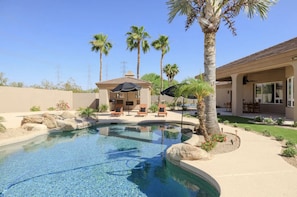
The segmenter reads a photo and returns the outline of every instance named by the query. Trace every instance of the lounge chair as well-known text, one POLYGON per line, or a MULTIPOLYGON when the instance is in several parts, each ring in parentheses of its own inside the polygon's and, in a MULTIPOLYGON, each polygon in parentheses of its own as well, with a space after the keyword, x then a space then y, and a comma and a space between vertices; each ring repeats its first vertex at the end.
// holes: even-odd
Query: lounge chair
POLYGON ((167 116, 166 105, 164 104, 159 104, 158 109, 158 116, 167 116))
POLYGON ((116 105, 115 108, 115 110, 111 112, 111 116, 120 116, 124 114, 123 111, 123 105, 116 105))
POLYGON ((138 116, 146 116, 147 114, 147 104, 140 104, 139 107, 140 107, 138 112, 137 113, 138 116))

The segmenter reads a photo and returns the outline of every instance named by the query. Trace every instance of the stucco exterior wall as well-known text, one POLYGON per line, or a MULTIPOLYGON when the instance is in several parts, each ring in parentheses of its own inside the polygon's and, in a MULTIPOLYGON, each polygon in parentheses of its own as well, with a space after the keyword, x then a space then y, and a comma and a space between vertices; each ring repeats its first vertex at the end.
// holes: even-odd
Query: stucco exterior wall
POLYGON ((50 90, 30 88, 22 88, 10 87, 0 86, 0 113, 11 112, 26 112, 30 111, 30 108, 34 106, 39 106, 40 110, 44 111, 51 107, 55 108, 57 103, 62 100, 62 101, 67 102, 72 110, 73 104, 73 99, 72 92, 70 91, 50 90))
POLYGON ((80 108, 84 108, 89 107, 94 109, 98 109, 99 105, 99 94, 97 93, 73 93, 73 109, 76 110, 80 108))

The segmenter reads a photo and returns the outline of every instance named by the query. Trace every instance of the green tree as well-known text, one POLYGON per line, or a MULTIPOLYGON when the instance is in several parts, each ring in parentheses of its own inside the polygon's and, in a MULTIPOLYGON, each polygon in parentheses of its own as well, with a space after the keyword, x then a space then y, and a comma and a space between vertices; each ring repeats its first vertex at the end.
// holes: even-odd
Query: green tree
POLYGON ((147 40, 145 39, 150 38, 150 36, 145 30, 143 26, 139 27, 135 26, 131 26, 131 31, 126 33, 127 38, 126 41, 127 45, 127 49, 128 49, 131 51, 135 49, 137 49, 137 79, 139 79, 140 67, 140 51, 142 48, 143 53, 146 53, 150 48, 150 46, 147 40))
POLYGON ((4 73, 0 72, 0 86, 6 86, 7 84, 8 79, 4 77, 4 73))
MULTIPOLYGON (((160 68, 160 92, 163 90, 163 59, 165 54, 170 51, 168 36, 162 35, 160 35, 159 39, 156 40, 151 43, 151 44, 156 50, 160 50, 161 51, 160 68)), ((159 97, 158 102, 160 103, 160 94, 159 97)))
POLYGON ((210 140, 208 133, 206 129, 205 120, 206 122, 205 113, 205 105, 204 98, 208 96, 214 92, 214 90, 212 86, 207 82, 203 79, 202 74, 198 79, 190 78, 186 79, 182 84, 178 90, 178 95, 186 97, 191 96, 195 96, 197 99, 197 111, 199 123, 199 130, 203 135, 206 141, 210 140))
MULTIPOLYGON (((200 0, 168 0, 167 3, 169 10, 169 22, 172 22, 176 15, 184 15, 187 17, 186 24, 186 30, 197 20, 204 34, 204 64, 205 80, 210 83, 215 91, 216 79, 216 52, 215 48, 216 40, 216 34, 219 28, 222 19, 235 36, 236 34, 234 23, 234 18, 239 15, 242 10, 246 12, 248 17, 251 18, 258 13, 261 18, 266 18, 270 6, 275 5, 276 0, 200 0)), ((213 133, 219 132, 219 127, 217 119, 216 104, 216 92, 215 92, 207 97, 206 98, 206 125, 208 132, 213 133)))
POLYGON ((9 86, 14 87, 24 87, 24 84, 21 82, 11 82, 9 85, 9 86))
POLYGON ((172 64, 167 64, 163 69, 163 71, 166 75, 168 79, 168 85, 170 85, 174 78, 179 72, 179 70, 177 64, 170 65, 172 64))
POLYGON ((101 83, 102 79, 102 55, 108 55, 109 52, 112 47, 112 43, 108 40, 108 36, 103 34, 97 34, 93 36, 94 40, 90 41, 90 42, 92 46, 92 51, 98 52, 99 50, 100 56, 100 67, 99 80, 101 83))

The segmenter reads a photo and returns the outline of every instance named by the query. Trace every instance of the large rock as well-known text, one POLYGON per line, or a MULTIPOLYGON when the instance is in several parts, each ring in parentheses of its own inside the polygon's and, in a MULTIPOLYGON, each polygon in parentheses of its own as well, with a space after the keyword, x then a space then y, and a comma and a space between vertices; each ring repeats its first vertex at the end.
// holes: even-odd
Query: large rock
POLYGON ((66 111, 64 111, 60 116, 64 119, 74 119, 76 116, 70 112, 66 111))
POLYGON ((200 135, 193 134, 190 139, 187 140, 182 143, 188 144, 194 146, 200 147, 205 141, 204 137, 200 135))
POLYGON ((22 125, 22 128, 28 131, 46 131, 48 130, 46 126, 47 125, 32 123, 26 123, 22 125))
POLYGON ((33 115, 35 116, 25 116, 22 121, 21 124, 21 126, 27 123, 31 123, 42 124, 42 123, 44 119, 42 116, 38 115, 33 115))
POLYGON ((49 113, 45 113, 41 116, 44 118, 42 125, 43 124, 47 126, 47 128, 51 129, 59 127, 58 126, 54 115, 48 114, 49 113))
POLYGON ((211 157, 211 155, 204 150, 200 148, 188 144, 180 143, 179 144, 175 144, 168 148, 166 152, 166 158, 170 161, 176 164, 179 164, 180 160, 201 160, 210 159, 211 157))
POLYGON ((57 124, 59 128, 59 130, 64 131, 72 131, 77 129, 77 124, 75 120, 71 119, 66 119, 64 120, 56 120, 57 124))

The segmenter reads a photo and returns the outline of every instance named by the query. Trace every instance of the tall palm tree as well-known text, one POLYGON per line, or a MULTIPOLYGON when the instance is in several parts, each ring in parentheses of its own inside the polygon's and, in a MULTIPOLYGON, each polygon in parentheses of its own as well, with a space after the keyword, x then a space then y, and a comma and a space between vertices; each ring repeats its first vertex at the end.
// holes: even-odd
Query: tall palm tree
MULTIPOLYGON (((210 83, 215 91, 216 73, 216 34, 219 28, 222 19, 235 36, 236 34, 234 23, 234 18, 239 15, 241 10, 244 10, 251 19, 254 15, 259 14, 261 18, 266 18, 270 6, 276 3, 277 0, 206 0, 168 0, 167 3, 169 10, 169 22, 172 22, 176 15, 184 15, 187 17, 186 24, 186 30, 197 20, 204 34, 204 58, 205 80, 210 83)), ((219 133, 219 127, 217 119, 216 104, 216 92, 213 93, 206 98, 206 125, 208 133, 219 133)))
POLYGON ((174 78, 179 72, 179 68, 178 68, 177 64, 172 64, 174 65, 168 64, 163 68, 163 71, 166 75, 168 79, 168 85, 169 87, 174 78))
POLYGON ((103 34, 97 34, 92 37, 95 39, 89 42, 92 44, 92 51, 98 52, 99 50, 100 54, 100 67, 99 80, 101 83, 102 79, 102 54, 107 55, 112 47, 112 43, 108 40, 108 36, 103 34))
POLYGON ((191 95, 191 96, 195 96, 197 99, 197 112, 199 123, 199 130, 203 135, 206 141, 209 141, 210 138, 206 129, 205 120, 206 120, 205 115, 205 105, 204 98, 208 96, 214 92, 214 88, 207 82, 203 80, 202 74, 198 79, 190 78, 187 79, 183 82, 178 91, 178 94, 187 97, 191 95))
MULTIPOLYGON (((160 34, 159 39, 153 41, 151 44, 156 50, 160 50, 161 52, 160 69, 160 92, 163 90, 163 59, 165 54, 170 51, 168 36, 162 35, 161 36, 160 34)), ((160 94, 159 97, 158 102, 160 103, 160 94)))
POLYGON ((150 46, 146 38, 150 38, 150 36, 145 30, 143 26, 139 27, 135 26, 131 26, 131 32, 127 32, 126 35, 128 36, 126 40, 127 46, 127 48, 131 51, 135 49, 137 49, 137 79, 139 79, 140 61, 140 52, 141 48, 144 54, 145 53, 150 49, 150 46))

